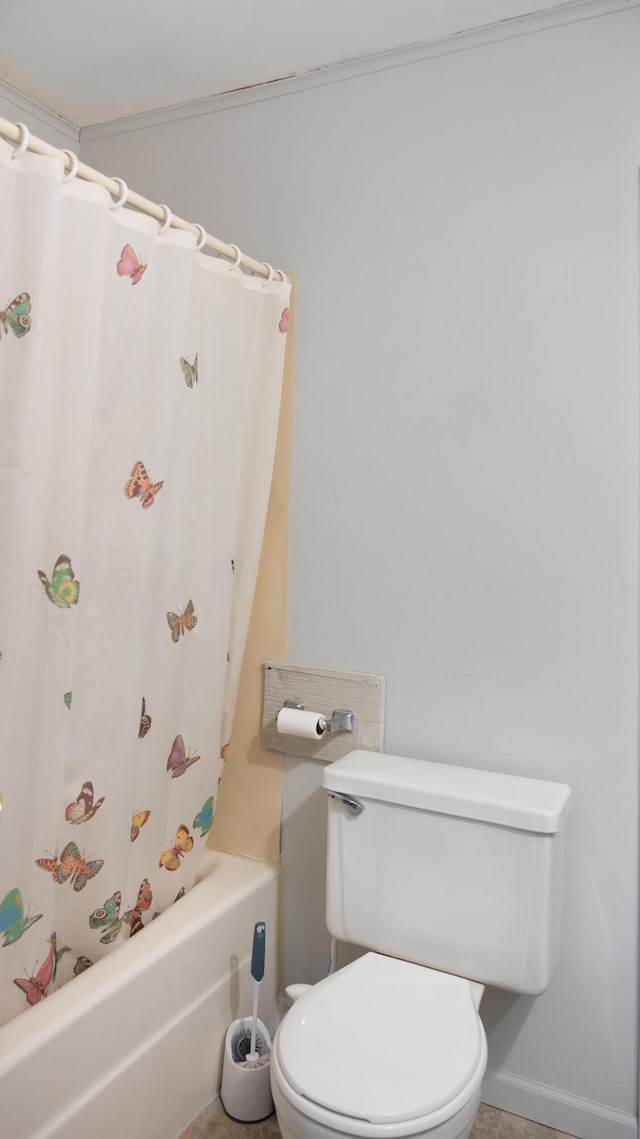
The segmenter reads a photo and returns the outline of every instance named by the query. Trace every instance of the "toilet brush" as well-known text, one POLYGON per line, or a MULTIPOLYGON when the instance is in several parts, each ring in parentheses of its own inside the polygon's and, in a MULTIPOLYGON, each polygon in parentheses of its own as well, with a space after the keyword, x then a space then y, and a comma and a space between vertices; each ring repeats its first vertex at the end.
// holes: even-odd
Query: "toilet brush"
POLYGON ((264 975, 266 927, 264 921, 255 924, 253 939, 251 965, 251 972, 253 992, 253 1004, 252 1017, 240 1021, 231 1041, 231 1051, 234 1062, 248 1068, 269 1062, 270 1050, 262 1034, 258 1030, 258 1005, 260 988, 264 975))
POLYGON ((224 1110, 231 1118, 240 1122, 258 1122, 270 1116, 274 1109, 270 1086, 271 1041, 267 1029, 258 1018, 258 1005, 260 988, 264 975, 266 927, 264 922, 257 922, 254 928, 251 963, 253 1002, 252 1016, 234 1021, 226 1034, 222 1081, 220 1097, 224 1110))

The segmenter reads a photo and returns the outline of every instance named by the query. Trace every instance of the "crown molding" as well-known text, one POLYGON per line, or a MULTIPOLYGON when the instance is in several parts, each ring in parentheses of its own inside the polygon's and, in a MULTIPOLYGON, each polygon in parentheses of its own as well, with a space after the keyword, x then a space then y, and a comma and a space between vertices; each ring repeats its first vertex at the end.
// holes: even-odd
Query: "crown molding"
POLYGON ((640 0, 571 0, 562 7, 511 19, 453 35, 444 40, 426 41, 355 59, 324 66, 311 71, 200 99, 84 127, 79 131, 81 143, 210 114, 253 103, 294 94, 310 89, 361 77, 369 74, 412 64, 424 60, 542 31, 571 23, 604 16, 639 7, 640 0))
POLYGON ((0 79, 0 98, 16 107, 17 115, 23 114, 42 123, 67 137, 71 141, 78 145, 80 141, 80 129, 72 123, 48 109, 0 79))

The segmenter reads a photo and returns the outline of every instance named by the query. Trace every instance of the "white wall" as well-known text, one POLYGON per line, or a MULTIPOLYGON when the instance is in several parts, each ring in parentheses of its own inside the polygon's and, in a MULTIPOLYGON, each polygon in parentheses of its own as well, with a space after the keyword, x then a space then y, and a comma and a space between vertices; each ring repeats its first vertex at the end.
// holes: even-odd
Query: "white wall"
POLYGON ((576 795, 568 827, 567 889, 561 959, 550 991, 536 1001, 495 995, 483 1009, 490 1036, 490 1067, 502 1073, 487 1094, 593 1139, 635 1134, 638 736, 638 167, 640 163, 640 10, 634 8, 279 97, 84 144, 82 157, 242 247, 298 273, 298 292, 289 615, 290 660, 387 674, 387 750, 567 781, 576 795))

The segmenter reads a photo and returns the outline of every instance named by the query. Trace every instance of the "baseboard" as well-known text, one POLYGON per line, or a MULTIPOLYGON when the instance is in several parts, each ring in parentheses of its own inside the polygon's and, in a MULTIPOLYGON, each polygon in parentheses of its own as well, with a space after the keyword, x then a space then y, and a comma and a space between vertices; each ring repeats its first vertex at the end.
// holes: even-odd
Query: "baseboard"
POLYGON ((638 1122, 635 1116, 587 1099, 572 1095, 550 1086, 513 1075, 505 1071, 488 1069, 482 1087, 482 1101, 490 1105, 556 1129, 579 1139, 638 1139, 638 1122))

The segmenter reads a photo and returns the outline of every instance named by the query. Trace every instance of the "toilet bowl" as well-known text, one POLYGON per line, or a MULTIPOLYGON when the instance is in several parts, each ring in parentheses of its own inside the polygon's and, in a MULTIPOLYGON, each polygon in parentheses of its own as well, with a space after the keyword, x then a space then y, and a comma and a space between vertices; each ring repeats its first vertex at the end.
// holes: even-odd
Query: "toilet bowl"
POLYGON ((484 986, 420 965, 371 952, 310 988, 286 1015, 274 1039, 271 1063, 272 1091, 283 1139, 336 1139, 337 1135, 376 1139, 422 1139, 465 1139, 470 1134, 479 1104, 481 1083, 486 1067, 486 1037, 477 1010, 484 986))

